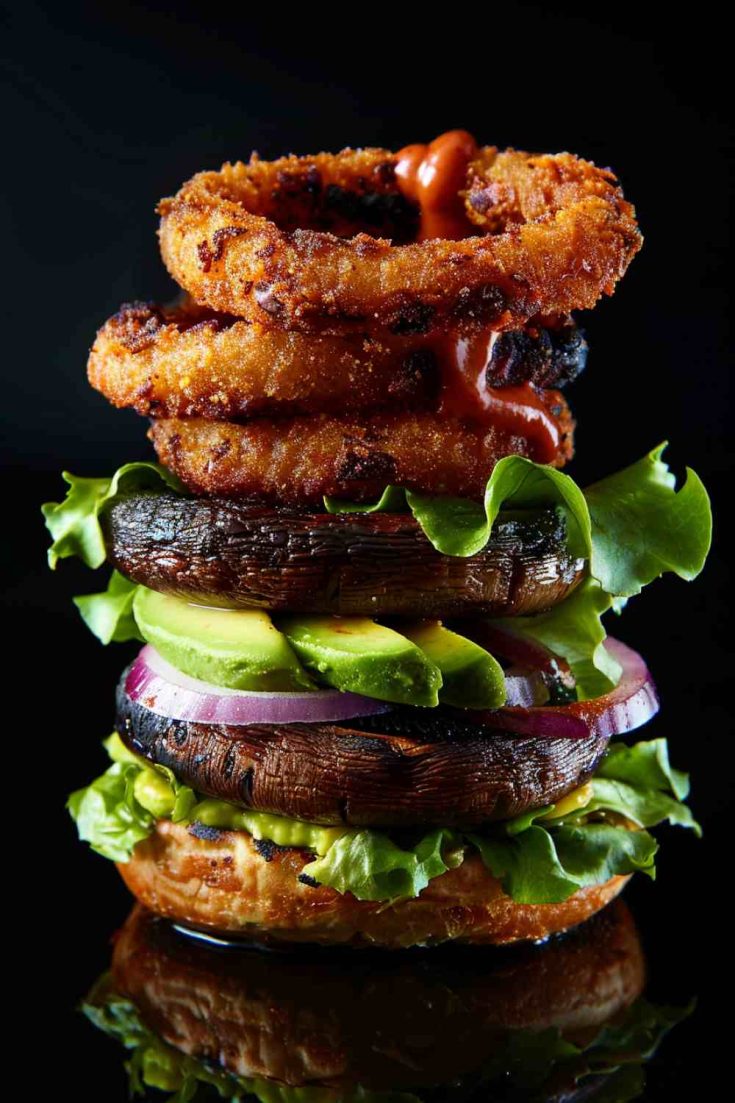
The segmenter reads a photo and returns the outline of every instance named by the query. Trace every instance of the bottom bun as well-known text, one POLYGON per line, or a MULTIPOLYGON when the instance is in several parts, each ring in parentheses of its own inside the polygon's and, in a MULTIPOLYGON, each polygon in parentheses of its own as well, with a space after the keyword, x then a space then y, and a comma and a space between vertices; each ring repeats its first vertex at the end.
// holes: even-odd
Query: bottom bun
POLYGON ((296 848, 259 848, 247 832, 212 831, 213 838, 202 839, 191 834, 186 827, 160 820, 151 836, 137 845, 130 861, 117 866, 128 888, 146 907, 181 924, 213 935, 257 941, 304 942, 397 948, 454 941, 478 944, 502 944, 525 940, 539 940, 583 922, 617 896, 629 878, 620 876, 581 890, 562 903, 538 905, 518 904, 508 897, 477 855, 469 855, 461 865, 432 880, 418 898, 391 903, 362 901, 324 886, 314 887, 297 879, 312 856, 296 848))

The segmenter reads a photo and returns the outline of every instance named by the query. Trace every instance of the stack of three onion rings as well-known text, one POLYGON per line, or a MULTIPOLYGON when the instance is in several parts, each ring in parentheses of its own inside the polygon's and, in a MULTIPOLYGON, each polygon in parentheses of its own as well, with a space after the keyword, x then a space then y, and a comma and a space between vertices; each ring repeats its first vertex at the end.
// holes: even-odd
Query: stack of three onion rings
POLYGON ((163 261, 190 298, 169 310, 135 303, 108 321, 98 334, 89 362, 90 381, 112 401, 154 418, 151 436, 160 457, 193 491, 314 505, 326 494, 360 500, 393 482, 418 491, 478 498, 497 458, 515 453, 560 466, 571 456, 573 421, 558 390, 583 367, 587 347, 569 317, 569 310, 592 306, 603 292, 609 293, 641 244, 633 213, 611 174, 569 154, 542 156, 477 147, 464 132, 453 132, 427 147, 409 147, 402 155, 374 149, 226 165, 218 172, 200 173, 160 206, 163 261), (453 160, 447 177, 456 237, 422 240, 424 210, 404 169, 411 162, 421 178, 448 146, 453 160))

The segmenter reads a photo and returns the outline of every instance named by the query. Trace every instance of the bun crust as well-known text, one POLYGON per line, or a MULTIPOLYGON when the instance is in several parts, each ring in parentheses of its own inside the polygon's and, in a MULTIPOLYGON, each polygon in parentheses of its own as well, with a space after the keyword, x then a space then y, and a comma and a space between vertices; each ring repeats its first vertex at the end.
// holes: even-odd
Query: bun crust
POLYGON ((561 904, 520 905, 508 897, 477 855, 469 855, 462 865, 433 880, 418 898, 394 903, 360 901, 325 886, 313 887, 297 880, 302 869, 311 859, 307 852, 294 848, 277 848, 264 857, 246 832, 217 831, 212 838, 200 839, 183 827, 162 819, 149 838, 138 844, 130 861, 117 866, 128 888, 149 910, 195 929, 225 937, 268 942, 305 942, 394 948, 454 941, 478 944, 498 944, 541 939, 579 924, 601 909, 621 891, 629 877, 615 877, 601 885, 583 889, 561 904))

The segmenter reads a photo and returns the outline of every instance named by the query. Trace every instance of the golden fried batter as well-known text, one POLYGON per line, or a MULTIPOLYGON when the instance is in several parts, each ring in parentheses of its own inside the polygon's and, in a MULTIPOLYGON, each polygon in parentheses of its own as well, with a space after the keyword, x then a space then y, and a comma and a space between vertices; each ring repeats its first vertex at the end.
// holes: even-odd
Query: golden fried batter
POLYGON ((368 419, 305 417, 276 421, 260 419, 244 424, 197 419, 162 419, 153 422, 150 435, 161 462, 176 474, 192 492, 251 498, 274 504, 320 505, 324 494, 358 500, 376 498, 389 483, 426 493, 442 494, 481 499, 488 478, 496 461, 513 453, 561 466, 572 456, 572 417, 559 391, 543 391, 538 397, 558 431, 554 455, 540 454, 537 444, 530 437, 489 424, 484 426, 437 414, 377 415, 368 419))
POLYGON ((340 153, 224 165, 220 171, 196 174, 173 198, 162 200, 160 237, 163 259, 173 277, 202 305, 287 329, 336 333, 386 328, 397 334, 419 333, 473 323, 513 329, 538 313, 557 314, 594 306, 603 293, 611 293, 641 244, 633 207, 625 199, 612 173, 570 154, 536 155, 486 146, 468 164, 464 197, 467 217, 477 229, 477 236, 416 242, 419 210, 402 194, 396 178, 397 155, 383 149, 345 150, 340 153))
POLYGON ((223 419, 263 414, 290 415, 320 411, 335 413, 379 408, 400 401, 424 406, 437 392, 436 364, 420 339, 353 335, 348 337, 309 336, 261 326, 188 303, 167 308, 144 303, 127 304, 100 329, 88 360, 88 381, 118 407, 131 407, 144 416, 198 416, 223 419))
MULTIPOLYGON (((148 303, 125 304, 99 331, 88 361, 89 382, 118 407, 132 407, 141 415, 156 417, 200 417, 237 420, 253 416, 290 416, 313 413, 347 414, 384 409, 438 409, 444 381, 460 343, 465 350, 468 343, 459 333, 448 338, 353 335, 334 337, 302 334, 266 327, 212 311, 186 300, 168 308, 148 303)), ((489 386, 504 386, 529 380, 540 387, 561 386, 583 369, 587 344, 570 318, 548 319, 499 335, 487 330, 476 336, 480 357, 487 355, 486 377, 489 386)), ((456 372, 448 381, 457 386, 456 372)), ((477 386, 473 378, 466 386, 477 386)))

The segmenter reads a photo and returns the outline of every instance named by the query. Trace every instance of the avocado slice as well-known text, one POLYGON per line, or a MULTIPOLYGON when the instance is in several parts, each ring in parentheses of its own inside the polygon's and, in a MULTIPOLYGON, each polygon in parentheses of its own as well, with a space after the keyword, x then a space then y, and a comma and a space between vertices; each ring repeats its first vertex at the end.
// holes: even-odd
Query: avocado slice
POLYGON ((365 617, 345 617, 310 615, 280 617, 277 622, 305 667, 322 681, 340 689, 391 702, 422 706, 437 706, 442 677, 437 665, 414 644, 402 635, 365 617))
POLYGON ((260 610, 229 610, 193 605, 181 599, 139 586, 134 599, 133 612, 142 636, 170 663, 185 674, 212 684, 238 690, 273 692, 316 689, 284 636, 273 624, 268 614, 260 610))
POLYGON ((437 619, 401 624, 402 633, 419 647, 429 659, 441 672, 443 681, 439 694, 440 702, 468 709, 489 709, 501 707, 506 699, 505 679, 503 669, 495 658, 479 645, 449 630, 437 619))

